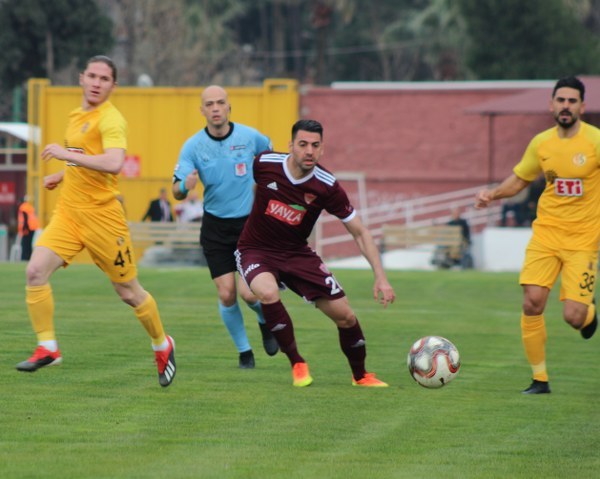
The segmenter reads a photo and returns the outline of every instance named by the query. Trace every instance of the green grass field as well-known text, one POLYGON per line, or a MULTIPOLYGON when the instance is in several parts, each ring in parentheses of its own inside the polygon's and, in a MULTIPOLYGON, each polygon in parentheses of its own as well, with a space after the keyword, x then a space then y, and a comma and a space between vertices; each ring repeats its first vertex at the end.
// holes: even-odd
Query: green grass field
POLYGON ((530 382, 530 371, 522 349, 519 330, 521 294, 516 275, 457 271, 389 273, 398 296, 395 304, 385 310, 371 299, 372 276, 369 271, 336 271, 360 320, 368 342, 367 367, 392 386, 386 389, 352 388, 349 368, 339 348, 335 327, 327 318, 288 292, 283 297, 295 322, 298 346, 310 365, 315 384, 308 388, 292 388, 289 362, 281 354, 269 358, 263 351, 253 313, 244 307, 246 323, 256 355, 256 370, 238 370, 237 355, 217 314, 215 290, 206 269, 140 269, 140 280, 158 301, 166 330, 176 339, 178 372, 173 386, 160 389, 148 339, 129 307, 120 302, 97 267, 77 265, 56 273, 52 282, 56 303, 56 327, 65 364, 30 374, 16 372, 13 365, 29 356, 35 345, 24 303, 24 265, 4 264, 0 266, 0 310, 2 314, 0 458, 0 478, 209 478, 356 479, 445 477, 450 478, 592 478, 600 475, 600 334, 586 342, 563 322, 556 291, 552 294, 546 316, 548 333, 547 357, 553 394, 532 397, 519 394, 530 382), (434 334, 450 338, 461 352, 462 368, 458 378, 442 390, 421 389, 407 374, 406 356, 411 344, 421 336, 434 334))

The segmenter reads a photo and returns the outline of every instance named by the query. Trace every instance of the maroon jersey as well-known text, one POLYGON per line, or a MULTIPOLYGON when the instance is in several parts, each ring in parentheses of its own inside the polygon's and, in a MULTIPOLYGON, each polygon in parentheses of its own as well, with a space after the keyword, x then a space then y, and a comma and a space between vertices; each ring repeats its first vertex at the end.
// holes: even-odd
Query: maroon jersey
POLYGON ((293 250, 306 246, 307 240, 320 214, 324 209, 344 222, 351 220, 356 213, 345 192, 333 175, 318 164, 310 174, 299 180, 295 179, 288 170, 286 162, 288 154, 272 152, 265 152, 255 158, 253 168, 256 189, 253 207, 239 240, 238 248, 255 248, 277 250, 293 250))

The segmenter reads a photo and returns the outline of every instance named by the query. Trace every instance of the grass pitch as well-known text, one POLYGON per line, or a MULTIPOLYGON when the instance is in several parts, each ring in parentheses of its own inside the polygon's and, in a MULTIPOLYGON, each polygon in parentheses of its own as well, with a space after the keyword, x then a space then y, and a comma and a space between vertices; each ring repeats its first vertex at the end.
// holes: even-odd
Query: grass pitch
POLYGON ((157 299, 167 332, 176 339, 178 372, 173 386, 160 389, 148 339, 129 307, 120 302, 103 274, 93 266, 76 265, 55 274, 52 282, 56 303, 56 326, 64 364, 29 374, 16 372, 14 365, 29 356, 35 345, 24 303, 24 265, 2 264, 0 268, 0 309, 2 313, 0 457, 0 478, 215 478, 356 479, 445 477, 450 478, 598 478, 600 430, 600 334, 585 342, 561 320, 561 305, 553 292, 546 315, 548 333, 547 356, 552 394, 532 397, 519 394, 530 383, 530 370, 524 357, 519 330, 521 294, 517 275, 454 271, 434 272, 392 272, 388 275, 398 294, 396 303, 386 310, 371 299, 372 273, 341 270, 336 272, 361 322, 368 344, 367 367, 392 386, 386 389, 352 388, 349 368, 339 348, 335 327, 329 320, 289 292, 283 298, 294 320, 299 349, 309 363, 315 384, 304 389, 292 388, 289 363, 282 354, 269 358, 263 351, 253 313, 243 307, 257 363, 256 370, 238 370, 236 352, 219 318, 214 287, 206 269, 140 269, 140 281, 157 299), (458 378, 445 388, 429 391, 417 385, 407 373, 406 356, 411 344, 420 336, 442 335, 453 341, 461 353, 462 367, 458 378))

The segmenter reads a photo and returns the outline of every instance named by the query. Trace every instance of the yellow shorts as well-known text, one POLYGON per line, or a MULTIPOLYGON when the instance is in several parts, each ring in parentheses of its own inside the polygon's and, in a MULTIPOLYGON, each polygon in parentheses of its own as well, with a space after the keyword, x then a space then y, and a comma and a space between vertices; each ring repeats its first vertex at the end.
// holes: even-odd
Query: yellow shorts
POLYGON ((116 201, 95 208, 76 210, 59 205, 54 212, 50 222, 37 241, 36 246, 43 246, 52 250, 64 260, 66 267, 83 248, 87 248, 92 259, 100 269, 105 272, 112 282, 121 283, 129 281, 137 277, 137 270, 129 230, 121 203, 116 201))
POLYGON ((559 274, 561 275, 560 301, 567 299, 590 305, 593 299, 598 266, 598 251, 576 251, 552 248, 543 245, 533 237, 527 248, 523 267, 519 280, 521 285, 529 284, 552 288, 559 274))

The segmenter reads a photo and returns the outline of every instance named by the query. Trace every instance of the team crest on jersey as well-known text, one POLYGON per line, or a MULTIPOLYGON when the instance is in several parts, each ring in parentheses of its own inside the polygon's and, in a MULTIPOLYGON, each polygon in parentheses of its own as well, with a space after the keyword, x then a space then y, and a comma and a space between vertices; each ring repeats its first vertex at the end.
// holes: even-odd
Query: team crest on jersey
POLYGON ((295 226, 299 225, 306 214, 306 210, 302 207, 298 205, 288 205, 279 201, 274 200, 270 200, 266 210, 265 214, 290 225, 295 226))
POLYGON ((316 198, 316 195, 308 193, 305 193, 304 195, 304 199, 307 204, 309 204, 313 202, 316 198))
POLYGON ((579 153, 575 155, 572 160, 573 164, 577 166, 583 166, 586 162, 586 158, 585 154, 581 153, 579 153))
POLYGON ((559 196, 576 197, 581 197, 583 194, 583 180, 576 178, 570 178, 566 179, 562 178, 556 178, 554 182, 554 186, 555 194, 559 196))
POLYGON ((247 173, 247 168, 245 163, 237 163, 235 166, 235 172, 236 176, 245 176, 247 173))
POLYGON ((89 128, 89 122, 85 122, 82 127, 80 131, 81 133, 85 133, 89 128))

